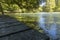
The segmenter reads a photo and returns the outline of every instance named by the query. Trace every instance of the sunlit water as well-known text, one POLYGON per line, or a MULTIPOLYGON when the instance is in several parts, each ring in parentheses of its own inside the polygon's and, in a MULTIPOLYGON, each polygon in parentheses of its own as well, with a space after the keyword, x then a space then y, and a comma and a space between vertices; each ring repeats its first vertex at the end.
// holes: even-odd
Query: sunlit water
POLYGON ((45 20, 46 20, 43 16, 47 15, 46 14, 42 14, 44 13, 40 14, 39 19, 39 24, 40 28, 41 28, 48 34, 45 34, 49 36, 51 40, 55 40, 56 38, 56 23, 55 22, 50 26, 51 27, 47 29, 46 27, 47 27, 45 24, 45 20))

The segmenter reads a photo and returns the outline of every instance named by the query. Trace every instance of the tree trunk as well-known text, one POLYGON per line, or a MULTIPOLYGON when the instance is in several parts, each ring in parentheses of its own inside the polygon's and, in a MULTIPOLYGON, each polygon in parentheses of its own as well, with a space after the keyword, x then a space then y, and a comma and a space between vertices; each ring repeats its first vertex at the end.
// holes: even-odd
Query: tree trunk
POLYGON ((0 4, 0 12, 1 10, 3 17, 4 15, 3 9, 1 3, 0 4))

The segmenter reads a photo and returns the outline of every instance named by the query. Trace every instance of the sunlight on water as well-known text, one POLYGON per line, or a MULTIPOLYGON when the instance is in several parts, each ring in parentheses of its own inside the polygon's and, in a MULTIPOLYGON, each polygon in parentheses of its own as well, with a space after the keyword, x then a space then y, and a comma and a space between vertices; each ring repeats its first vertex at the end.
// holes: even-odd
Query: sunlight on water
POLYGON ((56 39, 56 24, 54 24, 56 23, 52 24, 50 30, 48 32, 50 37, 54 40, 56 39))
POLYGON ((45 31, 49 31, 45 28, 45 18, 42 16, 45 14, 41 14, 39 19, 39 23, 41 24, 39 24, 41 28, 45 30, 45 31))
POLYGON ((47 33, 49 33, 45 35, 47 35, 52 39, 50 40, 55 40, 56 38, 56 23, 55 22, 51 25, 50 29, 47 30, 45 23, 45 19, 46 20, 43 16, 47 14, 40 14, 39 21, 39 26, 47 33))

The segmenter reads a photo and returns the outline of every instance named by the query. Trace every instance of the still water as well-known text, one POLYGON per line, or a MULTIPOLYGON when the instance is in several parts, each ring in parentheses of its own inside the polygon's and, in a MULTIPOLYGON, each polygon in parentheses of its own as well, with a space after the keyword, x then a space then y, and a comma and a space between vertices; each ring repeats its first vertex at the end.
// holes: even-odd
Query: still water
POLYGON ((39 17, 39 22, 38 20, 39 24, 39 27, 43 29, 45 32, 46 33, 48 34, 45 34, 49 36, 51 40, 55 40, 60 37, 58 35, 60 32, 58 27, 60 27, 60 26, 57 25, 60 24, 59 21, 60 23, 59 18, 60 20, 59 14, 49 14, 41 13, 39 17), (58 33, 58 31, 59 31, 59 32, 58 33))

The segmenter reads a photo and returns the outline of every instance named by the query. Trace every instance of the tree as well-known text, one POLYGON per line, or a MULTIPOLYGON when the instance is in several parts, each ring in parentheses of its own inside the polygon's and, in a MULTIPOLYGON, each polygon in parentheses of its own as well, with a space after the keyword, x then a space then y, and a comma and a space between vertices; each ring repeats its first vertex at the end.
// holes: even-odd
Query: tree
POLYGON ((53 7, 54 9, 56 5, 55 4, 55 0, 47 0, 46 3, 46 9, 50 11, 48 12, 53 12, 53 7))

